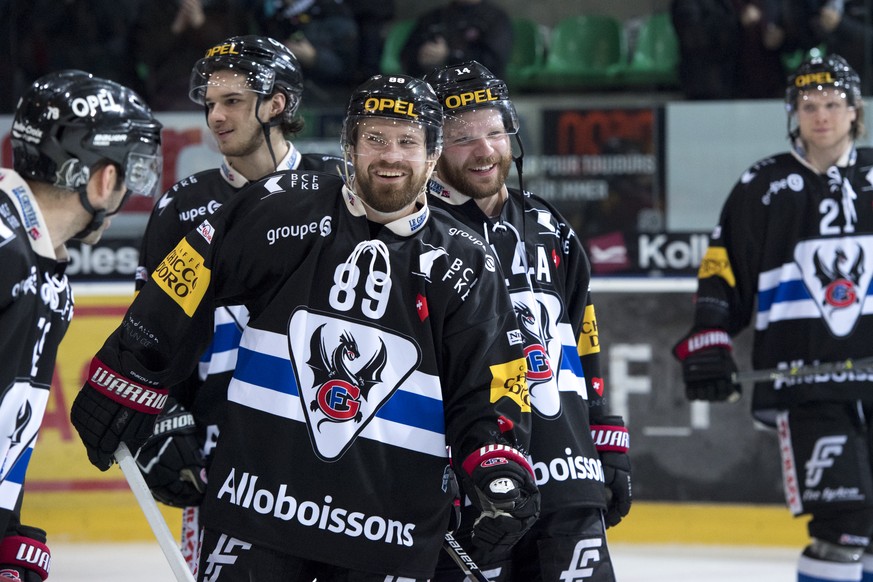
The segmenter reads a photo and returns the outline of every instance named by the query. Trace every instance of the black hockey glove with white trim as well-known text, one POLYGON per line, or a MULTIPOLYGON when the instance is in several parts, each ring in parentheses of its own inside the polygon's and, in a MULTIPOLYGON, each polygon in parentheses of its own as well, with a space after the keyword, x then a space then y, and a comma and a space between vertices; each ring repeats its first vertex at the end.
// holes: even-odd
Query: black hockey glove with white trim
POLYGON ((206 486, 206 475, 205 462, 202 450, 203 443, 199 440, 193 415, 173 399, 169 398, 166 406, 157 418, 152 435, 141 448, 136 456, 136 461, 153 496, 156 500, 167 505, 177 507, 197 506, 202 502, 206 486))
POLYGON ((114 461, 114 454, 121 442, 125 443, 134 455, 151 435, 157 414, 162 410, 167 397, 167 390, 147 387, 114 372, 95 357, 91 363, 88 379, 74 400, 71 410, 71 420, 85 446, 90 462, 102 471, 108 470, 114 461))
POLYGON ((42 582, 48 577, 51 563, 51 553, 46 544, 46 532, 38 528, 15 523, 10 525, 0 543, 0 580, 5 580, 25 582, 42 582))
POLYGON ((616 525, 630 512, 632 501, 631 465, 628 453, 629 447, 629 436, 623 420, 620 416, 609 416, 600 419, 598 424, 591 425, 591 434, 600 457, 604 475, 604 482, 606 487, 607 509, 604 517, 608 528, 616 525))
POLYGON ((673 355, 681 362, 686 392, 686 396, 689 400, 722 401, 726 400, 734 402, 740 398, 741 386, 733 381, 733 376, 738 370, 732 354, 732 342, 730 336, 725 330, 714 328, 693 330, 673 347, 673 355))
POLYGON ((532 468, 525 457, 515 449, 504 445, 490 445, 479 449, 465 459, 462 464, 461 478, 465 489, 473 504, 481 511, 472 528, 472 544, 485 553, 508 551, 531 527, 539 516, 540 508, 540 495, 536 485, 532 468))

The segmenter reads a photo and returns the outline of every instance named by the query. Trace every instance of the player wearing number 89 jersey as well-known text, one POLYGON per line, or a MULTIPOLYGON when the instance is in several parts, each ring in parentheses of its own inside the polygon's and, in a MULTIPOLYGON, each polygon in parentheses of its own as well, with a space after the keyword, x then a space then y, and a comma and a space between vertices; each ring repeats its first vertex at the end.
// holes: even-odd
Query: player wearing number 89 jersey
POLYGON ((149 434, 162 392, 192 366, 211 334, 213 305, 229 302, 245 305, 251 314, 228 391, 227 417, 216 449, 204 502, 205 534, 198 575, 200 579, 277 581, 324 579, 349 570, 360 580, 384 580, 387 575, 423 580, 432 576, 452 508, 452 474, 445 446, 450 444, 455 466, 467 470, 482 492, 483 523, 492 529, 529 527, 538 512, 538 493, 525 455, 530 424, 523 353, 512 308, 490 252, 480 238, 443 213, 428 208, 424 187, 441 149, 442 114, 430 87, 416 78, 376 76, 353 93, 343 131, 344 148, 355 169, 353 179, 311 172, 278 172, 255 183, 198 226, 170 252, 140 292, 123 321, 94 359, 94 374, 76 398, 71 416, 95 465, 105 470, 120 439, 135 448, 149 434), (129 382, 123 393, 102 381, 104 368, 129 382))

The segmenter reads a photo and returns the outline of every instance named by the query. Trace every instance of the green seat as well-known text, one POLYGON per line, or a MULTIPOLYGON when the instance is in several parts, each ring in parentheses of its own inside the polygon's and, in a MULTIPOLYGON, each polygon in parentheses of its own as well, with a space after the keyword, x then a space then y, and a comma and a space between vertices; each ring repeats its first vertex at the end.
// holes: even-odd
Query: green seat
POLYGON ((411 32, 415 25, 415 19, 401 19, 392 23, 389 29, 384 43, 380 60, 380 72, 384 74, 399 74, 404 72, 400 59, 401 52, 411 32))
POLYGON ((617 73, 624 85, 641 85, 678 86, 679 48, 678 39, 669 14, 665 12, 659 12, 651 15, 641 26, 634 51, 627 66, 617 73))
POLYGON ((506 71, 506 80, 511 90, 525 87, 531 79, 541 68, 545 59, 546 47, 546 38, 545 27, 531 20, 523 18, 513 19, 513 47, 506 71))
POLYGON ((615 69, 621 66, 625 51, 621 24, 617 19, 604 15, 583 15, 564 18, 553 26, 548 53, 542 70, 533 77, 538 87, 550 89, 567 89, 597 87, 615 84, 615 69))

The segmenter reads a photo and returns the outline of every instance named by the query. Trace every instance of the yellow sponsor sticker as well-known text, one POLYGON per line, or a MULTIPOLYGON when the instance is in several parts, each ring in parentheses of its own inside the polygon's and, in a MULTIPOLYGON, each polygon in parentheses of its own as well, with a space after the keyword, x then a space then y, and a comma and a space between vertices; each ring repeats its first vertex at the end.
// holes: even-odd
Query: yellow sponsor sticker
POLYGON ((203 257, 190 245, 186 239, 182 239, 178 245, 164 258, 151 275, 153 281, 169 296, 178 304, 189 317, 193 315, 202 300, 211 278, 211 270, 205 267, 203 257))
POLYGON ((697 277, 701 279, 715 276, 720 277, 726 281, 730 287, 736 287, 736 282, 725 247, 710 246, 702 260, 697 277))
POLYGON ((447 108, 452 109, 468 105, 470 103, 481 103, 498 100, 498 97, 493 94, 490 88, 486 89, 468 92, 464 92, 456 95, 450 95, 445 98, 444 104, 447 108))
POLYGON ((577 351, 580 356, 584 356, 600 352, 598 326, 593 305, 587 305, 585 309, 581 330, 578 340, 577 351))
POLYGON ((490 400, 493 404, 501 398, 507 397, 515 401, 519 406, 522 412, 530 412, 530 401, 526 379, 527 371, 525 358, 521 358, 504 363, 490 366, 490 370, 492 374, 490 400))

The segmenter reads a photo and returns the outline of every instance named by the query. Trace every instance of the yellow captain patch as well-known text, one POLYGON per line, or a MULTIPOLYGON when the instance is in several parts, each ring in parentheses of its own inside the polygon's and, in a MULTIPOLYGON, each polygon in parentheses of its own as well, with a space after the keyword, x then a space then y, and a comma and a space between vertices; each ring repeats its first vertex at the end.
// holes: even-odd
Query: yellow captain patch
POLYGON ((701 279, 716 276, 725 280, 730 287, 736 287, 736 282, 725 247, 714 247, 710 246, 703 257, 697 277, 701 279))
POLYGON ((581 357, 600 352, 598 326, 593 305, 588 305, 585 309, 581 330, 578 340, 577 348, 577 352, 581 357))
POLYGON ((526 380, 527 368, 525 359, 521 358, 504 363, 490 366, 492 377, 490 388, 490 400, 493 404, 501 398, 507 397, 515 401, 519 406, 522 412, 530 412, 530 400, 526 380))
POLYGON ((193 315, 202 300, 211 278, 211 270, 205 266, 203 257, 190 245, 186 239, 182 239, 178 245, 164 258, 151 275, 152 280, 169 296, 178 304, 189 317, 193 315))

